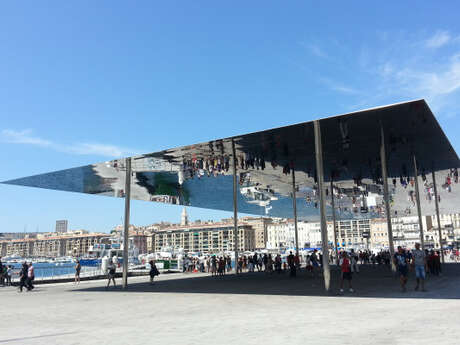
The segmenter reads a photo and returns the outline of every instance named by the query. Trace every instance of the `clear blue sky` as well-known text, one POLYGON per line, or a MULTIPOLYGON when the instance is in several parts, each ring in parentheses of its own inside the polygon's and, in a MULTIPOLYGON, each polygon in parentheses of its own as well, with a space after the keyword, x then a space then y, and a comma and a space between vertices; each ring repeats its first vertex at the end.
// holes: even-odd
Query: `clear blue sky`
MULTIPOLYGON (((97 162, 133 153, 142 153, 299 122, 330 115, 417 98, 426 98, 456 150, 460 152, 460 140, 457 134, 460 128, 460 3, 453 1, 438 2, 420 1, 352 2, 274 1, 169 1, 165 2, 127 1, 11 1, 0 4, 0 154, 1 160, 0 181, 97 162)), ((1 185, 0 231, 53 230, 56 219, 68 219, 72 228, 83 228, 94 231, 107 231, 120 222, 124 200, 13 186, 1 185)), ((133 200, 132 205, 132 224, 147 224, 162 220, 179 221, 181 208, 133 200)), ((191 218, 207 219, 225 217, 228 213, 189 208, 191 218)))

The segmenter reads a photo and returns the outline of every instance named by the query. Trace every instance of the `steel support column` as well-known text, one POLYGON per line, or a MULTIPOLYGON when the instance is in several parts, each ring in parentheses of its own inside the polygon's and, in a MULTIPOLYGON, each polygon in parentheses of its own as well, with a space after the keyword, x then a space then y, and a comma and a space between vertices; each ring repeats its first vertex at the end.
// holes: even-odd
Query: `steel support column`
POLYGON ((237 197, 237 183, 238 185, 237 176, 237 169, 236 152, 234 140, 232 139, 233 166, 233 208, 234 216, 233 214, 234 224, 234 243, 235 265, 235 274, 238 274, 238 269, 237 271, 238 263, 238 220, 237 197))
POLYGON ((129 233, 130 211, 130 205, 131 183, 131 158, 126 158, 125 161, 126 174, 125 179, 125 207, 124 220, 123 243, 123 259, 122 286, 125 290, 128 286, 128 277, 129 243, 129 233))
POLYGON ((325 201, 324 191, 323 184, 324 180, 322 144, 321 137, 321 133, 320 124, 317 119, 314 123, 315 149, 316 159, 316 166, 318 189, 318 195, 320 207, 321 241, 322 239, 322 262, 325 290, 328 291, 330 290, 330 278, 329 255, 329 251, 326 216, 325 201))
POLYGON ((337 238, 336 223, 335 204, 334 193, 333 184, 332 173, 331 176, 330 187, 331 189, 330 191, 331 195, 331 202, 332 212, 333 228, 334 240, 335 260, 334 260, 336 265, 338 265, 339 261, 338 255, 337 238))
POLYGON ((423 250, 425 249, 424 240, 423 224, 422 217, 420 201, 419 189, 418 180, 418 172, 416 158, 413 154, 414 174, 415 185, 416 201, 417 209, 419 224, 420 238, 422 251, 423 250))
POLYGON ((296 197, 295 175, 295 171, 293 167, 292 172, 292 186, 293 190, 292 192, 293 204, 294 220, 295 240, 296 254, 299 255, 299 251, 298 234, 297 214, 296 197))
POLYGON ((436 213, 438 228, 438 233, 440 244, 442 263, 445 263, 445 260, 442 245, 442 235, 440 217, 439 209, 438 196, 436 181, 435 172, 433 168, 432 173, 433 185, 435 197, 435 203, 436 213))
POLYGON ((389 198, 388 180, 387 169, 387 163, 385 143, 385 138, 383 128, 381 124, 381 139, 380 154, 382 177, 383 181, 384 195, 385 210, 387 223, 388 236, 390 255, 391 259, 390 260, 393 273, 396 271, 396 267, 393 262, 394 250, 393 236, 392 229, 391 216, 391 212, 389 198))

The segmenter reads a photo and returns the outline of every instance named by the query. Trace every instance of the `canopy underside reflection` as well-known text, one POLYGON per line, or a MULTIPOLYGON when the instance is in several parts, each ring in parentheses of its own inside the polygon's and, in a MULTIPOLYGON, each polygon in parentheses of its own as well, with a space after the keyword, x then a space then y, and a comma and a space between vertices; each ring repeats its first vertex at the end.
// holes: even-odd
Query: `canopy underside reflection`
MULTIPOLYGON (((298 124, 132 157, 131 199, 142 200, 228 211, 233 211, 233 189, 232 170, 233 158, 236 159, 238 182, 238 212, 276 217, 292 217, 292 171, 295 170, 295 185, 297 204, 297 215, 299 219, 312 220, 319 218, 313 122, 298 124), (235 143, 235 158, 232 149, 232 139, 235 143)), ((325 191, 327 205, 331 205, 331 194, 334 193, 336 211, 338 219, 380 217, 385 216, 382 173, 379 153, 382 128, 385 138, 388 169, 390 202, 393 215, 416 215, 413 157, 417 159, 422 213, 435 214, 434 191, 431 171, 436 171, 441 214, 458 212, 458 157, 424 100, 418 100, 318 120, 321 125, 324 167, 324 181, 333 181, 333 191, 329 182, 325 191)), ((100 163, 7 181, 2 183, 117 197, 125 197, 125 159, 118 159, 100 163)))

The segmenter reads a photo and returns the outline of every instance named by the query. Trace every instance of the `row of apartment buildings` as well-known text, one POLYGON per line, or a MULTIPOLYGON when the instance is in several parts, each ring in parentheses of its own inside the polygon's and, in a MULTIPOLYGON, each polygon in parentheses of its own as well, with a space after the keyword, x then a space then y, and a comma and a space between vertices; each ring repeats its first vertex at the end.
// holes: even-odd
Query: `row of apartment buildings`
MULTIPOLYGON (((148 236, 146 246, 147 252, 157 252, 166 247, 182 248, 188 252, 205 252, 210 253, 234 250, 233 219, 227 219, 217 223, 210 222, 204 223, 161 224, 148 227, 151 232, 148 236)), ((264 249, 273 249, 279 250, 295 247, 295 238, 294 221, 290 219, 279 219, 246 217, 238 220, 238 251, 250 251, 264 249)), ((385 219, 356 219, 352 220, 337 220, 336 225, 336 232, 338 247, 361 249, 367 248, 377 250, 389 247, 387 224, 385 219)), ((394 245, 413 248, 416 242, 420 242, 420 231, 417 217, 392 218, 394 245)), ((298 221, 298 234, 299 248, 313 248, 322 246, 320 223, 298 221)), ((460 214, 442 216, 441 221, 443 245, 451 245, 460 240, 460 214)), ((430 216, 423 217, 424 240, 427 247, 440 248, 440 243, 436 219, 430 216)), ((332 246, 334 242, 333 222, 328 221, 328 242, 332 246)))
MULTIPOLYGON (((141 253, 158 252, 166 248, 181 248, 187 252, 220 253, 224 251, 233 251, 235 247, 233 219, 225 219, 220 222, 203 222, 199 221, 190 223, 184 218, 180 224, 160 223, 142 227, 130 226, 130 239, 141 253)), ((40 234, 27 238, 0 241, 0 256, 19 255, 23 257, 47 257, 70 256, 80 257, 86 255, 92 246, 97 243, 110 243, 110 236, 121 236, 122 226, 117 226, 110 234, 98 233, 90 233, 81 230, 62 234, 40 234)), ((250 251, 264 249, 282 250, 295 247, 295 238, 294 221, 290 219, 277 219, 258 217, 243 217, 238 221, 238 251, 250 251)), ((388 248, 388 233, 386 219, 354 219, 352 220, 337 220, 335 230, 339 247, 362 249, 366 248, 377 249, 388 248)), ((412 248, 416 242, 420 242, 420 233, 418 217, 392 218, 394 244, 412 248)), ((313 248, 322 246, 320 223, 298 221, 298 239, 300 248, 313 248)), ((460 214, 442 215, 440 220, 444 245, 455 245, 460 239, 460 214)), ((436 217, 427 216, 423 218, 424 238, 426 247, 439 248, 441 244, 439 238, 436 217)), ((328 221, 328 243, 332 246, 334 242, 333 223, 328 221)))
POLYGON ((11 256, 15 255, 23 257, 53 257, 72 256, 77 257, 84 256, 95 243, 104 243, 109 238, 109 234, 97 233, 89 233, 86 231, 80 230, 63 234, 54 233, 38 234, 20 239, 4 240, 0 241, 0 256, 11 256))

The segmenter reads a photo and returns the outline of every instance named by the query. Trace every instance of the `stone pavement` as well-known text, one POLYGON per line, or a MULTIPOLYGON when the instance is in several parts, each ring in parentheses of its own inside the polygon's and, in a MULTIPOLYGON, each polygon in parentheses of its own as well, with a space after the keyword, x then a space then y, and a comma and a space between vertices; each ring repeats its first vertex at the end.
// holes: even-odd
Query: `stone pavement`
POLYGON ((414 277, 410 277, 408 293, 399 292, 398 282, 386 268, 363 267, 361 272, 353 277, 357 292, 336 296, 338 272, 333 273, 333 294, 324 294, 321 277, 313 278, 302 273, 296 278, 291 278, 286 274, 267 275, 263 273, 211 277, 206 274, 162 274, 153 287, 147 283, 148 277, 130 278, 130 287, 126 292, 118 287, 105 290, 105 281, 86 281, 77 286, 70 283, 39 285, 31 292, 17 293, 15 288, 0 288, 0 344, 154 344, 214 344, 426 344, 436 342, 456 343, 460 337, 458 322, 460 315, 460 265, 448 265, 442 277, 429 278, 426 293, 413 291, 414 277))

